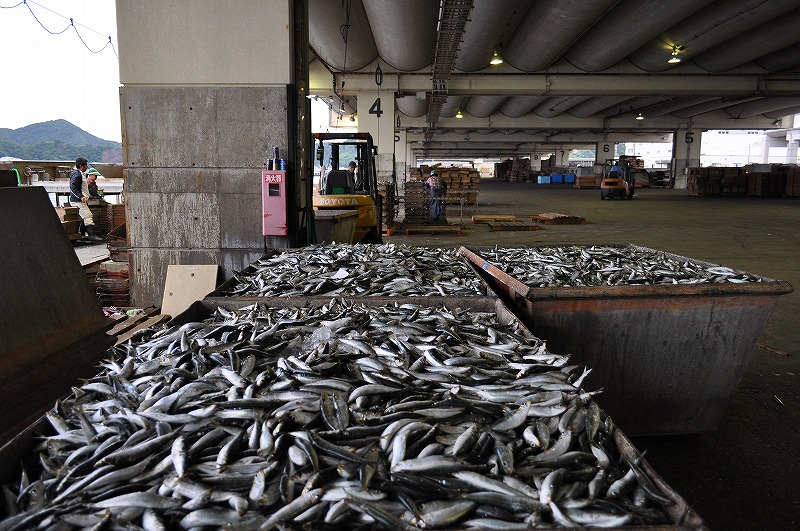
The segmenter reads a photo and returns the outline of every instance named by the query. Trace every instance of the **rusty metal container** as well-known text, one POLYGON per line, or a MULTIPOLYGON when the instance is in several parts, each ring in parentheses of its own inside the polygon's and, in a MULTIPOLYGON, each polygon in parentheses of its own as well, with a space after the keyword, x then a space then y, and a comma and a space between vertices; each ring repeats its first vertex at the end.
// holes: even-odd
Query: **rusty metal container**
MULTIPOLYGON (((0 482, 7 484, 18 482, 20 477, 22 464, 27 467, 36 467, 36 456, 31 454, 31 449, 39 439, 39 435, 51 435, 55 433, 46 418, 42 417, 37 421, 0 448, 0 482)), ((663 506, 670 522, 662 524, 636 527, 640 529, 662 530, 685 529, 707 529, 705 522, 675 490, 665 482, 646 460, 640 459, 640 466, 652 483, 671 502, 663 506)), ((492 299, 485 297, 464 297, 455 302, 451 302, 447 305, 473 311, 494 313, 502 323, 518 323, 522 334, 530 335, 530 331, 518 319, 499 299, 492 299)), ((204 319, 210 315, 218 308, 237 309, 243 306, 242 302, 231 298, 197 301, 186 310, 172 319, 166 326, 180 325, 185 323, 204 319)), ((639 460, 642 454, 619 428, 613 431, 613 442, 616 450, 621 456, 629 461, 639 460)), ((386 300, 376 297, 363 297, 357 302, 369 306, 377 306, 387 303, 430 305, 427 298, 417 297, 397 297, 386 300)), ((300 299, 283 298, 270 300, 267 305, 273 307, 298 306, 319 306, 330 302, 330 298, 310 298, 300 299)), ((0 521, 6 516, 0 512, 0 521)), ((631 529, 631 527, 622 527, 616 529, 631 529)), ((549 526, 541 529, 554 529, 549 526)))
MULTIPOLYGON (((551 351, 572 355, 573 360, 592 368, 592 372, 584 382, 587 389, 604 389, 595 400, 628 435, 642 435, 692 433, 716 429, 744 373, 757 341, 780 295, 792 292, 792 286, 784 281, 762 278, 760 282, 712 284, 647 285, 545 288, 527 286, 481 256, 487 249, 461 247, 460 252, 508 306, 536 336, 546 340, 551 351)), ((716 265, 665 253, 669 257, 706 266, 716 265)), ((629 245, 648 252, 653 250, 629 245)))

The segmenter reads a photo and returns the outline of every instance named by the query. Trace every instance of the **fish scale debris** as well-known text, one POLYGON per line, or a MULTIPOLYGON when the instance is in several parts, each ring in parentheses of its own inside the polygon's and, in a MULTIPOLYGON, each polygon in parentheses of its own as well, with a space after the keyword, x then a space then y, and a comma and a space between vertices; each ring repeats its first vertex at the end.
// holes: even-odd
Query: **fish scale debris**
POLYGON ((569 364, 567 357, 549 352, 544 342, 498 320, 495 314, 409 304, 390 304, 378 308, 336 299, 319 308, 265 308, 257 304, 234 311, 219 309, 203 322, 143 330, 104 365, 106 370, 47 413, 54 435, 42 435, 24 462, 21 482, 4 486, 5 504, 0 529, 108 527, 113 528, 335 529, 494 528, 655 525, 671 522, 663 509, 671 503, 640 467, 639 459, 621 456, 613 442, 614 426, 580 385, 588 371, 569 364))
POLYGON ((335 244, 331 245, 313 245, 302 248, 285 250, 273 256, 262 258, 245 271, 234 275, 235 285, 222 294, 225 296, 289 297, 308 296, 485 296, 487 292, 485 285, 459 256, 456 249, 419 247, 390 244, 335 244))
POLYGON ((665 252, 632 246, 566 246, 553 247, 505 248, 498 247, 479 253, 487 260, 501 270, 529 286, 542 288, 671 284, 736 283, 761 282, 762 278, 721 266, 714 266, 676 257, 665 252))

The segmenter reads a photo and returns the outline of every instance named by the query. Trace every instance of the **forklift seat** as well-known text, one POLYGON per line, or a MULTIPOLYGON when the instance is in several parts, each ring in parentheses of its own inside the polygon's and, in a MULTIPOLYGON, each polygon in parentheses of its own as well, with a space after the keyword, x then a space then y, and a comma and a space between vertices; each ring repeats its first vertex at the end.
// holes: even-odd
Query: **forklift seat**
POLYGON ((353 194, 355 186, 353 178, 346 170, 331 170, 326 177, 324 195, 330 195, 353 194))

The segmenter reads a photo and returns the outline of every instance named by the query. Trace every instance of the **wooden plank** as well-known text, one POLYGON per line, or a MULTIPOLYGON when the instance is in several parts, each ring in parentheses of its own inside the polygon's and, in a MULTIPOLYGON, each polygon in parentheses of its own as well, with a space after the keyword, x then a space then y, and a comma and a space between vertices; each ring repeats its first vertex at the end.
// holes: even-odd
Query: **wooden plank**
POLYGON ((566 214, 556 213, 544 213, 532 216, 532 220, 547 224, 582 224, 586 223, 585 218, 566 214))
POLYGON ((218 265, 179 265, 171 264, 168 265, 162 304, 162 313, 176 315, 188 308, 194 301, 200 300, 216 288, 219 269, 218 265))
POLYGON ((428 233, 427 234, 445 233, 452 234, 454 233, 459 236, 461 235, 461 225, 405 225, 405 235, 428 233))
POLYGON ((117 336, 131 329, 146 319, 152 316, 160 310, 156 309, 151 309, 142 313, 131 316, 127 316, 121 319, 112 329, 108 331, 108 335, 117 336))
POLYGON ((496 222, 517 222, 518 220, 517 216, 511 215, 489 214, 483 215, 473 215, 472 220, 473 224, 481 223, 496 222))
POLYGON ((488 225, 491 231, 533 231, 543 229, 539 225, 526 222, 489 222, 488 225))

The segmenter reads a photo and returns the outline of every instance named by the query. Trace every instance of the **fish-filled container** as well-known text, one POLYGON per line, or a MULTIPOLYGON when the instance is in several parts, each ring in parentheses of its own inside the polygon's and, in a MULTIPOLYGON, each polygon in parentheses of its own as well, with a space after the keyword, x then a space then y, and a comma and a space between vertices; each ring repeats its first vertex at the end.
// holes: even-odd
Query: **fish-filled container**
POLYGON ((689 433, 716 429, 744 372, 759 337, 780 295, 793 291, 788 282, 772 279, 635 245, 561 245, 518 248, 460 248, 460 252, 534 334, 548 341, 548 345, 557 352, 572 354, 574 360, 593 368, 586 382, 593 388, 604 388, 597 401, 629 435, 689 433))
POLYGON ((459 306, 461 300, 479 297, 493 299, 497 296, 460 256, 458 249, 386 244, 329 244, 287 249, 274 249, 210 293, 207 299, 221 302, 225 299, 235 299, 241 302, 280 299, 320 299, 324 301, 333 297, 395 299, 402 297, 425 297, 431 304, 446 303, 459 306))
POLYGON ((550 350, 496 302, 498 311, 474 309, 419 305, 405 299, 382 305, 373 299, 355 302, 338 299, 320 305, 274 307, 259 303, 230 311, 209 301, 198 302, 165 326, 143 330, 118 350, 103 372, 58 403, 37 426, 0 451, 6 502, 0 528, 201 528, 262 529, 285 528, 438 529, 556 527, 704 528, 704 522, 653 470, 583 388, 586 371, 550 350))

